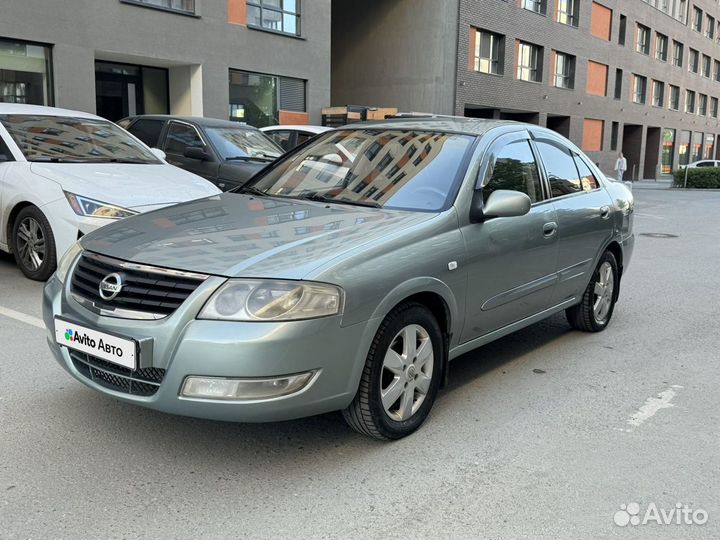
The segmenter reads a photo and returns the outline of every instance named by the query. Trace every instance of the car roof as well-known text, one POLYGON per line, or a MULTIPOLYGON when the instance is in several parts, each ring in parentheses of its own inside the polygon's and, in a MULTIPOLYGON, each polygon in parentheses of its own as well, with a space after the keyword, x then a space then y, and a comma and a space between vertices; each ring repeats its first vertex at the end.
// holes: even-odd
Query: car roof
POLYGON ((447 116, 417 116, 415 117, 401 117, 375 121, 367 121, 344 126, 336 129, 351 128, 363 128, 394 129, 430 131, 466 134, 480 136, 493 129, 505 126, 524 126, 535 129, 544 129, 537 125, 507 120, 497 120, 447 116))
POLYGON ((8 103, 4 103, 0 102, 0 114, 23 114, 43 116, 57 116, 68 117, 85 118, 99 120, 106 120, 98 116, 85 112, 67 109, 35 105, 8 103))
POLYGON ((261 128, 260 127, 261 131, 275 131, 290 130, 311 132, 316 134, 325 132, 330 130, 334 128, 329 127, 312 125, 274 125, 261 128))
POLYGON ((244 128, 252 130, 257 129, 244 123, 227 120, 194 116, 178 115, 171 115, 149 114, 147 115, 138 115, 127 118, 130 120, 141 119, 172 120, 176 120, 196 125, 202 127, 223 127, 244 128))

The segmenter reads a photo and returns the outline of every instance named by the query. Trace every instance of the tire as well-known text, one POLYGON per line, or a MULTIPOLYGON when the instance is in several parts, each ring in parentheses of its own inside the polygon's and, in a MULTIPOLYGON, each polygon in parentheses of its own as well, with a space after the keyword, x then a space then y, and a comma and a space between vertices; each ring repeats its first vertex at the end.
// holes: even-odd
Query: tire
POLYGON ((53 273, 57 266, 55 241, 49 222, 43 213, 36 206, 28 206, 19 212, 14 222, 11 236, 12 249, 16 263, 25 276, 33 280, 46 281, 53 273))
POLYGON ((602 256, 584 293, 581 302, 577 305, 566 309, 566 317, 570 325, 576 329, 588 332, 600 332, 606 328, 612 317, 619 290, 619 275, 617 261, 612 252, 606 251, 602 256))
POLYGON ((380 440, 398 439, 407 436, 420 427, 427 417, 436 397, 440 385, 444 360, 443 334, 437 321, 429 309, 418 303, 408 303, 397 307, 382 322, 371 345, 363 371, 358 391, 353 401, 342 413, 349 426, 361 434, 380 440), (414 336, 415 343, 405 337, 414 336), (385 404, 382 393, 386 393, 385 404), (397 400, 390 401, 397 395, 397 400), (409 360, 410 355, 415 361, 409 360))

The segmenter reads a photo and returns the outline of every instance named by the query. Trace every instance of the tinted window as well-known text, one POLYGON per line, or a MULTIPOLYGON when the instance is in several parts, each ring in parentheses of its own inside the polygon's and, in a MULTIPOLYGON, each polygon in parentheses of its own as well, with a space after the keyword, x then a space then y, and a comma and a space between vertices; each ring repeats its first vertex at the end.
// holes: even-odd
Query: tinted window
POLYGON ((576 166, 569 150, 554 143, 542 141, 538 141, 537 145, 541 158, 547 172, 553 198, 582 191, 582 186, 576 166))
POLYGON ((590 191, 598 188, 599 184, 595 176, 587 165, 580 156, 573 154, 580 178, 583 191, 590 191))
POLYGON ((490 179, 482 190, 485 201, 494 190, 513 190, 525 193, 529 196, 532 202, 536 202, 542 199, 541 185, 537 165, 528 141, 524 140, 508 144, 498 151, 492 170, 490 179))
POLYGON ((314 133, 304 132, 298 132, 297 135, 297 145, 303 144, 304 143, 315 135, 314 133))
POLYGON ((705 161, 697 163, 697 167, 714 167, 715 165, 716 164, 712 161, 705 161))
POLYGON ((159 120, 143 119, 138 119, 128 130, 129 132, 151 148, 157 146, 159 137, 163 126, 163 121, 159 120))
POLYGON ((186 148, 192 146, 203 147, 204 145, 195 128, 189 125, 175 122, 171 122, 167 135, 165 152, 182 156, 186 148))
POLYGON ((4 140, 0 137, 0 162, 5 161, 12 161, 13 157, 7 145, 4 140))
POLYGON ((267 134, 286 151, 292 150, 292 133, 289 131, 274 131, 267 134))

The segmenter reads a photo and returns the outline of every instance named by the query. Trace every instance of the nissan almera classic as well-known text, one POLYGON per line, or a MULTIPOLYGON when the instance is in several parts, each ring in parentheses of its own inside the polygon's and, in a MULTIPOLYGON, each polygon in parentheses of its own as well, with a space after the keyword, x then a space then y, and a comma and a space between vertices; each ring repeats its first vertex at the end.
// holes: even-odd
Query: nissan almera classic
POLYGON ((377 439, 396 439, 412 433, 425 421, 454 357, 563 310, 573 328, 591 332, 603 331, 610 321, 633 249, 633 196, 623 184, 609 181, 575 145, 553 132, 533 125, 464 119, 430 118, 389 120, 336 129, 282 157, 239 190, 125 219, 83 237, 66 255, 44 289, 43 312, 49 346, 60 365, 86 386, 121 400, 170 413, 239 422, 277 421, 339 410, 353 429, 377 439))

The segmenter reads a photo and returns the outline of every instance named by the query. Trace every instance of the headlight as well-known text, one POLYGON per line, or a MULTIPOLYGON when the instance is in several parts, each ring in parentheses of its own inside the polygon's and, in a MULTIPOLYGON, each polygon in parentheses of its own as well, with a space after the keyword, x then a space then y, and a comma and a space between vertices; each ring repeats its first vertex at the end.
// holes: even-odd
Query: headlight
POLYGON ((82 216, 111 219, 118 219, 128 217, 138 213, 127 209, 91 199, 67 192, 64 192, 67 199, 71 207, 76 214, 82 216))
POLYGON ((73 244, 65 253, 61 258, 57 266, 55 275, 60 281, 64 283, 70 268, 77 257, 83 250, 83 249, 79 241, 73 244))
POLYGON ((281 321, 311 319, 339 314, 342 310, 343 294, 342 289, 333 285, 321 283, 295 281, 231 279, 221 286, 208 301, 198 316, 199 319, 246 321, 281 321))

